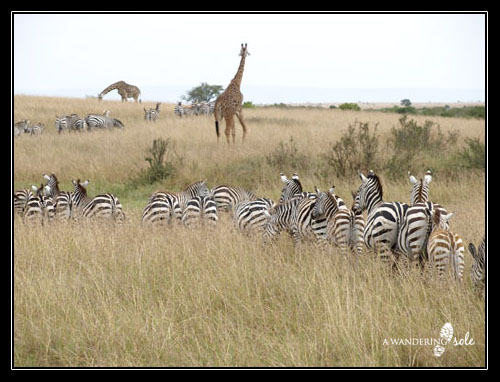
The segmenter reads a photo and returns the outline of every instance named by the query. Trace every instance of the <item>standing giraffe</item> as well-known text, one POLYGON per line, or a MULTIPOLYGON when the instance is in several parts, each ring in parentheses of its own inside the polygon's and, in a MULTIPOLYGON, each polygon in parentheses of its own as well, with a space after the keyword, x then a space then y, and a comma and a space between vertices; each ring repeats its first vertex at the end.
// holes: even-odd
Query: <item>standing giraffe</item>
POLYGON ((230 142, 230 134, 232 135, 233 145, 235 142, 235 128, 234 115, 236 115, 243 129, 243 133, 242 142, 244 142, 247 131, 246 125, 244 121, 242 112, 243 96, 240 90, 241 83, 245 62, 246 56, 250 54, 247 50, 247 43, 241 44, 241 48, 240 52, 241 60, 236 74, 228 86, 223 93, 219 95, 215 102, 214 112, 216 132, 218 142, 220 137, 219 128, 219 119, 222 115, 226 123, 225 133, 228 145, 230 142))
POLYGON ((135 102, 138 102, 138 99, 141 93, 139 88, 136 86, 128 84, 123 81, 119 81, 112 84, 105 89, 98 95, 98 100, 102 100, 103 96, 113 90, 117 89, 119 95, 121 96, 122 102, 127 102, 127 98, 134 98, 135 102))

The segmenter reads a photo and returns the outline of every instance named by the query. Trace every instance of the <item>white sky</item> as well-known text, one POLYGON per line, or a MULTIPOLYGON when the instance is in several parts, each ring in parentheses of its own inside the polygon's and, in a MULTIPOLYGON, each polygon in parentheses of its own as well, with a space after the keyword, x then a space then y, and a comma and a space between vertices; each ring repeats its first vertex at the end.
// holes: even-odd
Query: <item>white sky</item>
POLYGON ((240 43, 247 43, 251 55, 247 57, 242 86, 242 93, 246 87, 393 88, 485 89, 485 14, 322 14, 318 15, 234 14, 216 15, 142 14, 14 14, 14 93, 33 94, 53 93, 63 89, 88 89, 93 96, 113 82, 124 80, 141 88, 147 86, 196 86, 203 82, 227 86, 238 68, 240 43))

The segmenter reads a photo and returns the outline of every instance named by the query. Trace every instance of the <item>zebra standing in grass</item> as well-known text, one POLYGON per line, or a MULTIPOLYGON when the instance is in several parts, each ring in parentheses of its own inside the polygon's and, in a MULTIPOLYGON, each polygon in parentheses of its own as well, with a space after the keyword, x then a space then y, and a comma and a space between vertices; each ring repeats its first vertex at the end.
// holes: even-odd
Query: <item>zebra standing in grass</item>
POLYGON ((23 221, 26 223, 33 224, 33 223, 42 225, 46 222, 52 220, 54 216, 54 207, 51 199, 43 196, 43 183, 40 187, 32 186, 33 193, 27 201, 23 213, 23 221))
POLYGON ((280 204, 302 193, 303 189, 301 183, 298 178, 298 175, 295 173, 291 180, 286 177, 287 176, 280 172, 280 178, 284 185, 281 194, 279 201, 280 204))
POLYGON ((14 136, 18 136, 26 132, 29 127, 29 125, 30 121, 25 119, 25 120, 20 121, 15 123, 13 129, 14 136))
POLYGON ((74 187, 74 191, 72 195, 74 207, 78 209, 82 216, 86 218, 105 218, 112 219, 119 222, 123 222, 125 220, 125 216, 122 210, 122 207, 117 197, 110 193, 100 194, 92 198, 88 197, 86 188, 89 182, 89 179, 82 183, 79 178, 78 180, 72 180, 74 187))
POLYGON ((50 176, 43 174, 43 178, 47 180, 47 184, 44 188, 44 193, 46 197, 50 197, 53 202, 55 211, 55 218, 59 220, 63 219, 67 220, 73 218, 73 207, 72 192, 62 191, 59 188, 59 182, 55 174, 51 174, 50 176))
POLYGON ((473 261, 471 271, 471 277, 475 287, 478 288, 484 288, 486 280, 485 260, 486 260, 485 252, 486 246, 485 239, 484 235, 481 241, 477 250, 473 243, 469 243, 469 251, 473 257, 473 261))
POLYGON ((235 205, 233 217, 233 222, 234 226, 241 230, 249 233, 263 230, 268 218, 267 218, 269 211, 276 207, 276 203, 272 199, 266 198, 257 198, 259 199, 241 201, 235 205))
POLYGON ((456 280, 460 281, 462 280, 464 265, 464 245, 462 239, 456 234, 448 230, 448 221, 453 215, 453 213, 442 214, 440 209, 436 209, 432 215, 433 228, 427 244, 427 251, 429 255, 429 259, 434 270, 440 278, 444 277, 446 272, 451 272, 456 280))
POLYGON ((15 191, 13 196, 14 208, 14 212, 20 216, 23 216, 26 205, 28 201, 33 195, 32 191, 27 189, 23 189, 21 190, 15 191))
POLYGON ((363 239, 363 235, 365 224, 364 218, 361 212, 355 212, 351 209, 348 209, 341 199, 335 196, 333 187, 327 192, 319 192, 317 197, 315 206, 312 213, 312 217, 316 219, 323 217, 327 217, 327 226, 325 239, 331 241, 340 248, 343 253, 347 253, 350 249, 360 255, 363 250, 364 244, 363 239))
POLYGON ((216 203, 211 194, 209 194, 202 197, 200 196, 196 196, 192 198, 187 202, 186 206, 183 211, 182 216, 182 223, 186 226, 190 226, 202 223, 202 222, 206 222, 208 226, 214 228, 218 220, 217 209, 216 203))
POLYGON ((238 186, 234 187, 225 185, 219 185, 214 187, 209 191, 212 193, 218 209, 222 211, 229 211, 235 207, 239 203, 243 201, 248 201, 257 199, 255 195, 250 191, 238 186))
POLYGON ((367 210, 368 214, 364 231, 363 238, 366 247, 377 252, 381 261, 387 262, 391 260, 391 253, 397 256, 395 251, 397 242, 398 234, 401 224, 408 208, 407 203, 393 202, 391 203, 382 201, 383 191, 381 182, 377 175, 370 171, 368 176, 358 173, 362 182, 356 193, 355 202, 353 208, 354 212, 367 210))
POLYGON ((32 135, 41 135, 43 132, 45 125, 42 123, 40 122, 36 124, 35 125, 26 127, 24 131, 26 133, 32 135))
POLYGON ((101 115, 94 114, 90 114, 85 117, 85 123, 89 131, 96 128, 111 128, 115 127, 120 128, 125 128, 122 122, 116 119, 101 115))
POLYGON ((429 184, 432 180, 432 175, 430 170, 427 170, 425 176, 419 182, 408 170, 408 174, 410 182, 413 185, 410 196, 410 205, 412 206, 418 203, 424 203, 428 201, 429 195, 429 184))
POLYGON ((142 218, 142 222, 147 223, 154 225, 164 225, 169 223, 174 216, 174 207, 172 203, 172 199, 164 192, 155 192, 151 197, 143 211, 142 218))
POLYGON ((178 103, 174 108, 174 112, 176 116, 183 117, 181 116, 185 115, 185 111, 181 103, 182 102, 178 102, 178 103))
POLYGON ((151 122, 156 122, 157 119, 159 115, 160 111, 159 109, 160 103, 157 103, 155 109, 152 108, 148 109, 144 108, 145 116, 144 114, 144 119, 151 122))
MULTIPOLYGON (((158 191, 152 194, 148 203, 149 204, 156 199, 159 194, 164 195, 164 197, 169 199, 171 206, 173 212, 171 214, 175 219, 182 220, 182 214, 186 206, 188 201, 196 196, 204 197, 210 194, 210 192, 206 185, 206 180, 203 181, 199 181, 189 185, 182 191, 177 193, 173 192, 163 191, 158 191)), ((147 205, 144 211, 149 207, 147 205)))

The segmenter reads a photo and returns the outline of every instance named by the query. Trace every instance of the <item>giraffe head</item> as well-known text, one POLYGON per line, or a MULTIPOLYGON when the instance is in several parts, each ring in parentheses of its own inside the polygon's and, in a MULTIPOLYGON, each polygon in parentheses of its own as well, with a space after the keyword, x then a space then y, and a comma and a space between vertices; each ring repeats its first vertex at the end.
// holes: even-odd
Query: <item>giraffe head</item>
POLYGON ((241 49, 239 55, 241 56, 245 56, 245 57, 251 54, 247 51, 247 43, 243 44, 241 44, 241 49))

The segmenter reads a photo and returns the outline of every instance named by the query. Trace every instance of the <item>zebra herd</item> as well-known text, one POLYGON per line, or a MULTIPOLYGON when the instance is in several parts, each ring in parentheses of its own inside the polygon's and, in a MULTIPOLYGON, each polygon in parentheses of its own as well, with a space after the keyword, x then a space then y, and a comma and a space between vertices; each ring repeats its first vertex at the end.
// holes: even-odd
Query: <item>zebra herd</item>
POLYGON ((179 117, 188 116, 208 115, 213 114, 214 110, 215 102, 209 102, 203 101, 198 103, 194 103, 189 106, 183 106, 180 101, 174 108, 174 114, 179 117))
MULTIPOLYGON (((193 183, 180 192, 157 191, 150 196, 142 213, 141 221, 145 225, 167 227, 178 224, 188 227, 204 226, 215 229, 221 213, 232 213, 233 227, 255 237, 260 235, 264 243, 271 243, 284 231, 289 233, 297 247, 305 240, 312 239, 321 248, 326 248, 330 245, 337 246, 343 254, 353 253, 358 256, 366 251, 373 252, 383 262, 397 264, 401 257, 410 263, 417 261, 422 267, 428 262, 440 278, 450 272, 456 280, 462 280, 464 265, 464 245, 461 237, 449 229, 449 221, 453 214, 448 212, 439 204, 429 201, 429 185, 433 178, 429 170, 419 181, 408 172, 409 179, 412 186, 409 205, 401 202, 384 202, 382 185, 378 176, 371 170, 366 176, 360 172, 361 185, 352 194, 354 202, 349 209, 332 187, 324 192, 315 187, 314 192, 305 192, 296 173, 290 179, 280 173, 280 179, 283 185, 278 204, 270 198, 257 196, 244 188, 236 186, 218 185, 209 189, 205 180, 193 183)), ((73 180, 74 192, 68 192, 59 190, 57 177, 53 174, 49 176, 44 174, 47 184, 14 192, 14 209, 22 218, 24 222, 38 222, 44 224, 53 220, 75 220, 101 218, 122 223, 126 218, 117 197, 109 193, 101 194, 91 198, 87 194, 88 181, 73 180)), ((485 237, 477 248, 471 242, 468 247, 473 259, 471 276, 475 286, 483 286, 485 282, 485 237)))
POLYGON ((109 128, 117 127, 118 128, 124 128, 123 123, 117 119, 109 117, 110 112, 107 110, 100 114, 89 114, 84 117, 80 117, 74 113, 68 116, 57 116, 55 122, 55 127, 59 134, 64 130, 73 131, 82 131, 86 129, 89 131, 96 129, 109 128))
POLYGON ((24 133, 26 134, 33 135, 39 135, 43 133, 44 128, 44 124, 40 122, 34 125, 30 125, 30 121, 28 120, 24 120, 17 122, 14 124, 13 133, 15 137, 20 135, 24 133))

